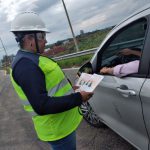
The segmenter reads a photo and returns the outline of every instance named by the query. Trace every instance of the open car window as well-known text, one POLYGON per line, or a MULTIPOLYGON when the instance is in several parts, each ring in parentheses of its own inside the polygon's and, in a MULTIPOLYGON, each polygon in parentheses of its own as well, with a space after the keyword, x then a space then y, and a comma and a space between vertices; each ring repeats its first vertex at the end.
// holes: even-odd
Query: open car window
POLYGON ((121 64, 127 63, 137 60, 141 61, 140 60, 140 56, 138 55, 133 54, 131 55, 120 54, 120 50, 121 51, 124 49, 131 49, 134 51, 136 51, 142 55, 142 51, 144 47, 144 43, 146 32, 147 24, 147 20, 145 19, 141 19, 123 28, 113 35, 104 46, 105 48, 106 49, 102 48, 102 53, 98 59, 98 72, 101 68, 106 67, 114 67, 121 64))

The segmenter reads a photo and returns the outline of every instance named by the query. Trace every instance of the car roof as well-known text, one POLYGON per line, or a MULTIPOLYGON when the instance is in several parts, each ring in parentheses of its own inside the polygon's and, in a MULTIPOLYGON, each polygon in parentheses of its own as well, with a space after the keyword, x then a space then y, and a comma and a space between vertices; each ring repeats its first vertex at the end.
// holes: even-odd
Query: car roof
POLYGON ((118 30, 124 26, 124 25, 128 24, 128 23, 133 21, 137 19, 147 15, 150 14, 150 3, 148 4, 143 7, 142 7, 129 16, 127 17, 115 26, 107 35, 98 48, 94 56, 92 57, 91 62, 95 60, 94 59, 97 55, 97 54, 103 45, 112 35, 113 34, 118 30))
POLYGON ((150 14, 150 3, 142 7, 133 13, 129 16, 124 19, 113 28, 113 30, 117 28, 119 25, 123 24, 123 23, 131 18, 132 18, 137 15, 140 15, 142 17, 144 13, 145 15, 146 10, 147 11, 147 15, 150 14))

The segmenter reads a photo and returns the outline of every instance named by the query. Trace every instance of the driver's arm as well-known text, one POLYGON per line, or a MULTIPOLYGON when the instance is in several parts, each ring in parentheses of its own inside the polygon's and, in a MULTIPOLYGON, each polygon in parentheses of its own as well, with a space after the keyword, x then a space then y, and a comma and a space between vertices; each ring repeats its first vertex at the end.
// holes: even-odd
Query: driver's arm
POLYGON ((103 74, 110 74, 114 75, 118 77, 122 77, 127 75, 130 74, 136 73, 138 72, 139 64, 139 60, 135 60, 137 61, 128 62, 130 63, 121 64, 111 68, 109 67, 102 67, 104 68, 100 69, 100 73, 103 74))
POLYGON ((122 50, 119 52, 119 54, 127 56, 128 55, 133 55, 141 57, 141 51, 134 50, 127 48, 122 50))
POLYGON ((118 76, 116 77, 121 77, 125 76, 129 74, 137 73, 138 72, 139 64, 139 60, 134 60, 136 61, 131 61, 131 62, 119 65, 115 66, 113 69, 113 75, 118 76))

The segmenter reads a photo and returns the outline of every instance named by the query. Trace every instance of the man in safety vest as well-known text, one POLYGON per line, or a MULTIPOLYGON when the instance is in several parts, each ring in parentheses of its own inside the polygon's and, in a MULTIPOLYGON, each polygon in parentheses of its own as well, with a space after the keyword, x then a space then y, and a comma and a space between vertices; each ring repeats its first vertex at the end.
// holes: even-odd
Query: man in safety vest
POLYGON ((15 58, 12 64, 11 76, 11 80, 16 91, 23 104, 26 111, 29 112, 32 117, 33 123, 38 136, 41 140, 49 142, 54 150, 76 150, 76 140, 75 131, 81 121, 82 117, 79 113, 78 106, 80 106, 82 102, 85 102, 89 100, 94 93, 82 91, 75 93, 72 87, 68 81, 64 74, 56 62, 49 58, 40 55, 44 52, 44 48, 46 43, 46 34, 47 30, 44 23, 36 13, 32 12, 23 12, 16 16, 11 25, 11 30, 14 34, 20 48, 17 53, 15 58))

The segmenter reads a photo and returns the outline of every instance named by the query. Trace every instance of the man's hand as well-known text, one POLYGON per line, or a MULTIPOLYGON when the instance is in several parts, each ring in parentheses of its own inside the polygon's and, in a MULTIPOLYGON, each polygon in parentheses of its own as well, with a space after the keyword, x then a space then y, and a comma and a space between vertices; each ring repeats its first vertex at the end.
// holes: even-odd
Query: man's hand
POLYGON ((80 93, 82 97, 83 102, 87 102, 93 95, 94 93, 93 92, 89 92, 81 91, 80 93))
POLYGON ((72 86, 73 90, 76 91, 78 89, 79 89, 80 86, 77 86, 76 85, 72 86))

